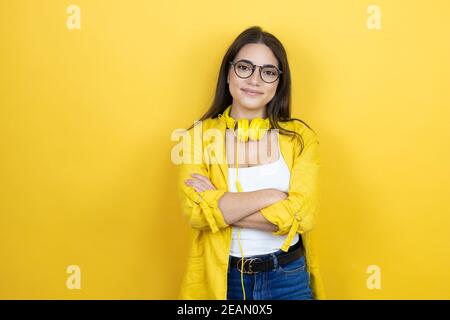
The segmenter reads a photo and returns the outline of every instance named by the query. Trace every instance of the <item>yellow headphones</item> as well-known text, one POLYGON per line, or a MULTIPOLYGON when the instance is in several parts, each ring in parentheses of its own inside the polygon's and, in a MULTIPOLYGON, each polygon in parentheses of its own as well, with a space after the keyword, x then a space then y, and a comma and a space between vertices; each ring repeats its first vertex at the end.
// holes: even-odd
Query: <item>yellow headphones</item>
MULTIPOLYGON (((252 140, 260 140, 264 135, 267 130, 270 129, 270 122, 268 117, 264 119, 260 118, 256 118, 252 119, 250 124, 248 118, 242 118, 237 120, 238 128, 238 133, 237 137, 239 141, 245 142, 249 140, 249 138, 252 140)), ((234 130, 236 124, 236 120, 230 116, 231 105, 226 108, 223 114, 223 116, 226 122, 227 128, 234 130)), ((222 118, 221 115, 219 115, 219 118, 222 118)))
MULTIPOLYGON (((250 139, 256 141, 261 139, 265 134, 267 130, 271 127, 269 118, 268 117, 264 119, 260 118, 256 118, 252 119, 250 123, 247 118, 238 119, 237 121, 230 116, 231 106, 230 104, 223 113, 218 115, 218 119, 224 119, 226 123, 227 129, 235 130, 236 122, 238 127, 237 130, 237 140, 241 142, 245 142, 250 139)), ((236 152, 236 187, 238 192, 242 192, 242 188, 238 179, 238 155, 239 145, 236 152)), ((241 263, 241 282, 244 300, 246 300, 246 296, 245 291, 243 277, 243 269, 244 263, 241 263)), ((238 230, 238 242, 242 258, 244 260, 244 253, 240 241, 240 227, 238 230)))
MULTIPOLYGON (((219 114, 219 119, 224 119, 226 123, 227 129, 235 130, 236 122, 238 127, 237 130, 237 138, 238 142, 245 142, 250 139, 256 141, 261 139, 265 134, 267 130, 271 128, 269 117, 264 119, 260 118, 256 118, 252 119, 250 124, 248 118, 243 118, 236 120, 230 116, 231 105, 224 110, 223 114, 219 114)), ((237 163, 239 146, 236 153, 236 187, 238 192, 242 192, 242 188, 238 179, 238 167, 237 163)))

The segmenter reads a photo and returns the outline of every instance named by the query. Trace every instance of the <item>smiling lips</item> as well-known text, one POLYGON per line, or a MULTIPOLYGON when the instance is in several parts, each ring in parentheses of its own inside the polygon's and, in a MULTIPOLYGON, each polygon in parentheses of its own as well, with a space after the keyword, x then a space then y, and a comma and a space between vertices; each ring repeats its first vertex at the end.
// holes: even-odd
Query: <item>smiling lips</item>
POLYGON ((241 89, 243 92, 250 96, 257 96, 262 94, 263 93, 247 89, 241 89))

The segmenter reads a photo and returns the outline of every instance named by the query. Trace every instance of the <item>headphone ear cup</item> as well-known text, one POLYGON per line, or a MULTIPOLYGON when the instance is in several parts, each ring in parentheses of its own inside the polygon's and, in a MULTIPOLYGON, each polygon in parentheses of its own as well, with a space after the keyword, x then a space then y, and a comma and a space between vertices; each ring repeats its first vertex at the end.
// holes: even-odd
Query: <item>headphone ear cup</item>
POLYGON ((253 119, 250 125, 249 135, 250 139, 255 140, 259 140, 262 138, 269 127, 268 122, 266 119, 258 118, 254 118, 256 119, 253 119))
POLYGON ((244 142, 248 141, 248 135, 249 123, 248 119, 244 118, 237 120, 238 127, 237 132, 238 141, 244 142))
POLYGON ((261 125, 260 121, 257 121, 262 119, 256 118, 252 120, 249 127, 249 138, 252 140, 259 140, 259 129, 261 125))

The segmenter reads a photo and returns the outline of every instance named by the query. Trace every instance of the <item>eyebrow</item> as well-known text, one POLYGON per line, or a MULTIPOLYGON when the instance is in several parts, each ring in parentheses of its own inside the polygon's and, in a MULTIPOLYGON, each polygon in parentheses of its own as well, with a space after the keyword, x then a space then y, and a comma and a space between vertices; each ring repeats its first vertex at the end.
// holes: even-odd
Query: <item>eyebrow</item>
MULTIPOLYGON (((241 60, 252 63, 254 65, 256 64, 252 61, 248 59, 242 58, 235 61, 243 61, 241 60)), ((266 66, 272 66, 276 67, 276 65, 270 64, 266 64, 262 65, 263 67, 266 66)))

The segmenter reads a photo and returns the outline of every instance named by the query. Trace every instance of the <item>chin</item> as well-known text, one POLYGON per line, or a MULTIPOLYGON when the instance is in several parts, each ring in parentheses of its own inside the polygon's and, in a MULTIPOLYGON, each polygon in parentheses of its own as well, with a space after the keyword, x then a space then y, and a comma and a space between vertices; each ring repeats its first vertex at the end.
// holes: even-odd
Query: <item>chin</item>
POLYGON ((241 105, 242 105, 250 109, 254 109, 260 107, 258 106, 264 105, 263 100, 265 99, 260 99, 263 97, 257 97, 253 98, 253 97, 242 96, 240 102, 241 100, 241 105))
POLYGON ((251 110, 257 110, 263 108, 265 104, 262 103, 258 101, 253 102, 249 103, 248 104, 245 100, 241 105, 245 108, 251 110))

